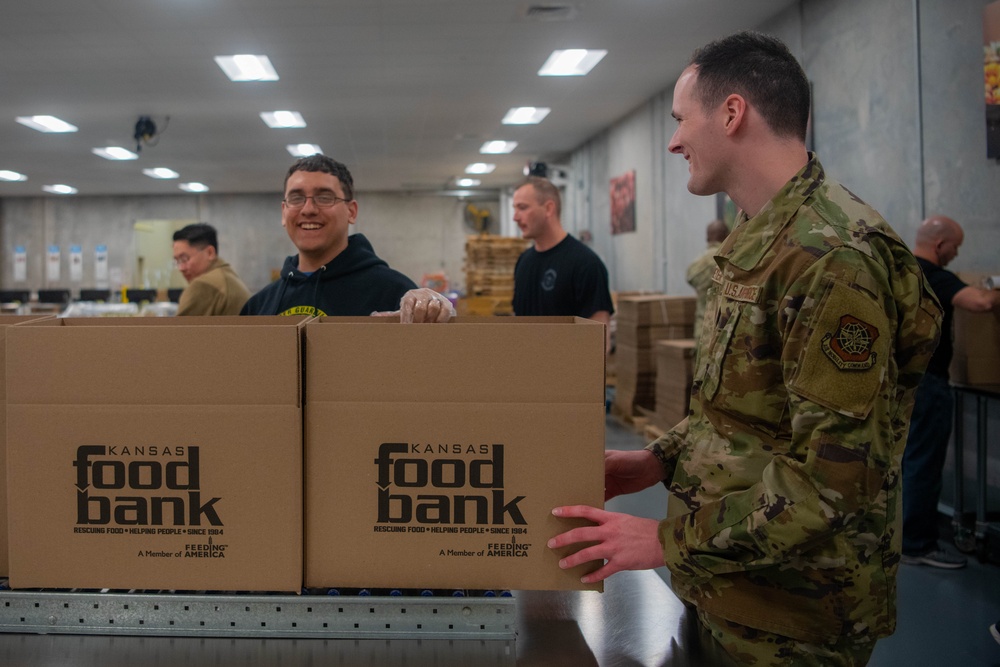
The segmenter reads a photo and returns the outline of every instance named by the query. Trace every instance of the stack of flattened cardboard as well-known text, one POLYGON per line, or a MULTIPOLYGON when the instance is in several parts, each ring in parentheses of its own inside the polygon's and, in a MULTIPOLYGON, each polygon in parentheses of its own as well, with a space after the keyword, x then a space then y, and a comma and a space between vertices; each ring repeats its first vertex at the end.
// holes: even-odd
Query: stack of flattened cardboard
POLYGON ((687 416, 693 375, 693 367, 696 345, 695 339, 680 339, 678 340, 660 340, 655 344, 656 367, 656 379, 655 412, 651 419, 659 429, 668 430, 687 416))
POLYGON ((653 345, 656 340, 692 338, 696 297, 654 294, 649 295, 620 296, 618 300, 616 339, 617 384, 615 402, 616 410, 625 415, 635 415, 637 408, 654 409, 656 369, 653 353, 653 345))

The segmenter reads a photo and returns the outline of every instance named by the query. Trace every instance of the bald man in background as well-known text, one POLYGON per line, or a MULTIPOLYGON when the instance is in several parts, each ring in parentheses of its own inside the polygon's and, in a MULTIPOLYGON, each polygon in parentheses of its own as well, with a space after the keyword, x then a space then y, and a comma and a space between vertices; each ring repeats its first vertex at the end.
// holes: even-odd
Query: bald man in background
POLYGON ((903 538, 902 563, 913 565, 923 565, 945 569, 957 569, 966 566, 966 558, 943 549, 939 546, 937 507, 942 486, 942 473, 953 420, 953 396, 949 383, 949 371, 953 350, 951 331, 954 309, 958 308, 972 312, 984 312, 1000 309, 1000 291, 983 289, 968 285, 944 267, 956 257, 964 239, 964 233, 959 224, 948 217, 937 215, 923 221, 917 231, 914 253, 944 312, 940 342, 917 389, 908 438, 903 457, 903 538))

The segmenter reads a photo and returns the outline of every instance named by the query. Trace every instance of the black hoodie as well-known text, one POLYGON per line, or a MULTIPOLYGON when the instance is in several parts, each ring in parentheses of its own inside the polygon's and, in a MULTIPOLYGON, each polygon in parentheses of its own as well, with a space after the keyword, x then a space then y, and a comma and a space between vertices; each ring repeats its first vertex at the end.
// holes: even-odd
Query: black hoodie
POLYGON ((348 247, 328 263, 313 273, 306 274, 298 270, 298 255, 287 256, 282 269, 282 277, 251 297, 243 307, 240 315, 260 315, 369 316, 372 312, 397 310, 402 296, 416 286, 409 278, 391 268, 375 254, 370 242, 361 234, 353 234, 348 239, 348 247))

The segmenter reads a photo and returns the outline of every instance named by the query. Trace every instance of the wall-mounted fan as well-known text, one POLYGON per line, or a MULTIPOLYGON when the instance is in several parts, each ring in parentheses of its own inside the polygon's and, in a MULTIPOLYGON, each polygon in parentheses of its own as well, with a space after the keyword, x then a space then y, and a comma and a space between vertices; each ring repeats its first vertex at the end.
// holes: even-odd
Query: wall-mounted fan
POLYGON ((464 219, 467 226, 474 231, 481 234, 486 233, 491 222, 491 212, 486 208, 480 208, 470 202, 466 205, 464 213, 464 219))

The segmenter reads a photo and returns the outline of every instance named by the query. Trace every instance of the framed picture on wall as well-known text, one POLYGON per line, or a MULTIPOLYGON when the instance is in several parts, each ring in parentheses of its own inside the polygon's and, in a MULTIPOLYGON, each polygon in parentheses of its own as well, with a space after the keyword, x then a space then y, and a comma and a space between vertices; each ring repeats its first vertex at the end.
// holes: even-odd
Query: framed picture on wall
POLYGON ((1000 0, 985 5, 983 18, 984 87, 986 114, 987 136, 987 157, 1000 160, 1000 0))
POLYGON ((612 178, 610 182, 611 228, 612 235, 635 231, 636 214, 635 209, 635 170, 630 170, 621 176, 612 178))

